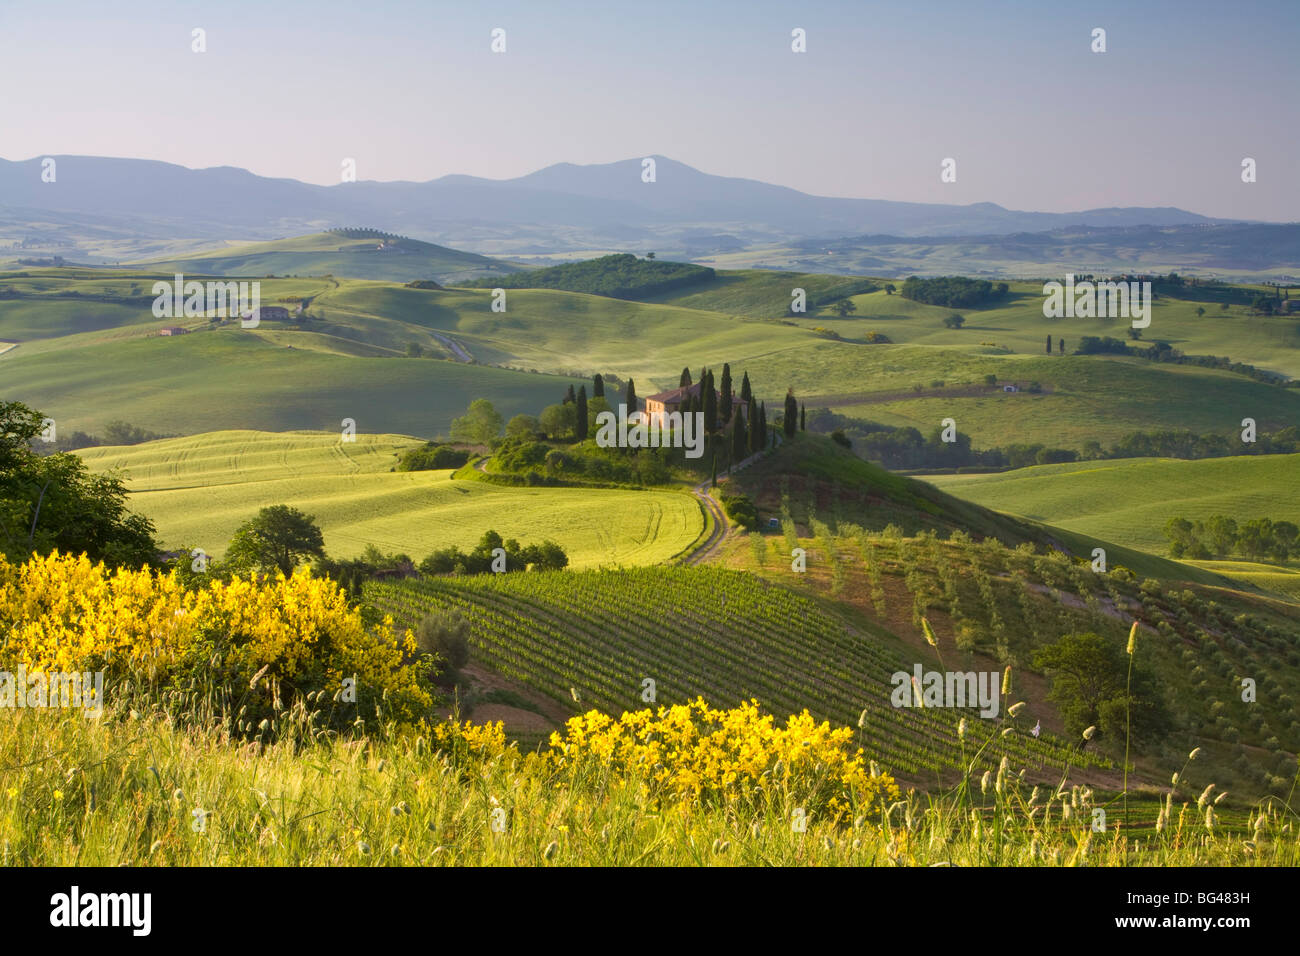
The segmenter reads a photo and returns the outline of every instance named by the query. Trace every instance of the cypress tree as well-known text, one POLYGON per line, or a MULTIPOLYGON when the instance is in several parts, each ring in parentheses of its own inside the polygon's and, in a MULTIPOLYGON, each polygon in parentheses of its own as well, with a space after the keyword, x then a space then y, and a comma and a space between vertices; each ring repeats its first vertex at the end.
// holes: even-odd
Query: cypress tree
POLYGON ((690 372, 688 367, 684 367, 681 374, 679 382, 679 387, 688 387, 693 384, 690 372))
POLYGON ((716 448, 712 458, 712 487, 716 488, 717 484, 717 459, 716 448))
POLYGON ((576 398, 576 421, 575 430, 577 441, 583 441, 589 436, 589 430, 588 402, 585 384, 579 388, 576 398))
POLYGON ((1065 347, 1065 343, 1063 338, 1058 338, 1059 354, 1064 355, 1065 347))
POLYGON ((733 458, 737 463, 747 457, 748 441, 745 425, 745 421, 743 415, 736 415, 732 424, 732 452, 733 458))
MULTIPOLYGON (((750 406, 748 410, 749 438, 749 452, 753 454, 762 451, 765 443, 760 410, 750 406)), ((744 416, 736 416, 739 418, 744 416)))
POLYGON ((637 410, 637 398, 635 388, 634 380, 629 378, 626 389, 626 397, 625 401, 628 414, 637 410))
POLYGON ((753 400, 753 395, 748 376, 747 371, 743 373, 742 382, 740 393, 740 399, 748 405, 752 404, 753 400))
POLYGON ((798 417, 798 406, 792 390, 789 390, 785 398, 783 422, 783 429, 787 438, 793 438, 796 432, 798 417))
POLYGON ((800 416, 799 431, 806 431, 806 406, 802 404, 800 406, 800 416))
POLYGON ((717 430, 718 416, 718 397, 714 385, 712 371, 706 371, 702 380, 703 402, 704 421, 706 433, 712 433, 717 430))
POLYGON ((724 423, 730 420, 732 416, 732 382, 729 364, 724 363, 721 381, 719 404, 719 418, 724 423))
POLYGON ((760 404, 760 419, 762 439, 762 446, 764 450, 768 447, 769 441, 768 423, 766 415, 765 403, 760 404))
POLYGON ((598 373, 593 377, 593 386, 592 397, 604 397, 604 383, 602 375, 598 373))
POLYGON ((1049 333, 1046 338, 1046 353, 1050 355, 1052 351, 1052 337, 1049 333))

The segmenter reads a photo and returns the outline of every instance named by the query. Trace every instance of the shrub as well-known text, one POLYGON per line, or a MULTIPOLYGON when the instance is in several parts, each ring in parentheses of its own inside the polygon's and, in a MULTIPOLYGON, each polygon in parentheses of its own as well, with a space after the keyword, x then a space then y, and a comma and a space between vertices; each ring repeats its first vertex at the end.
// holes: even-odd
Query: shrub
POLYGON ((416 644, 424 653, 437 655, 445 665, 444 674, 454 677, 468 662, 470 626, 458 610, 453 609, 429 614, 420 621, 415 631, 416 644))

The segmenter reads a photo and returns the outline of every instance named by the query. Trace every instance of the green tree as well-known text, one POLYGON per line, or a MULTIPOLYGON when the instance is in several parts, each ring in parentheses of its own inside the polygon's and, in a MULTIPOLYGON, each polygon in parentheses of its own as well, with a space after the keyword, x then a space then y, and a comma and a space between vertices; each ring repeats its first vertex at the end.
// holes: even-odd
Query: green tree
POLYGON ((856 311, 856 306, 849 298, 842 298, 833 304, 833 308, 839 317, 843 318, 856 311))
POLYGON ((604 398, 604 381, 602 375, 598 373, 593 376, 593 385, 592 398, 604 398))
POLYGON ((638 399, 635 390, 634 380, 629 378, 626 389, 626 394, 625 401, 628 414, 638 410, 638 399))
POLYGON ((1130 661, 1122 646, 1095 633, 1068 634, 1056 642, 1039 649, 1033 656, 1033 666, 1047 673, 1051 681, 1048 699, 1056 704, 1070 735, 1081 741, 1084 729, 1096 725, 1104 739, 1117 746, 1124 742, 1126 724, 1125 709, 1132 713, 1131 729, 1134 740, 1151 739, 1167 726, 1168 719, 1153 678, 1145 668, 1134 667, 1130 687, 1126 689, 1130 661))
POLYGON ((505 427, 505 434, 507 438, 518 439, 532 439, 541 433, 541 426, 537 417, 525 414, 517 414, 511 418, 505 427))
POLYGON ((253 570, 269 574, 279 571, 286 576, 291 575, 297 565, 307 558, 325 559, 322 531, 315 525, 315 518, 287 505, 277 505, 262 508, 256 517, 246 522, 237 529, 226 554, 226 561, 233 569, 241 571, 253 570))
POLYGON ((688 367, 684 367, 679 380, 679 387, 688 387, 692 385, 692 381, 691 374, 688 367))
POLYGON ((945 318, 943 321, 944 326, 951 329, 959 329, 963 327, 965 321, 964 317, 959 314, 954 313, 945 318))
POLYGON ((796 432, 798 420, 798 404, 791 388, 787 393, 784 403, 783 420, 783 429, 787 438, 793 438, 796 432))
POLYGON ((585 383, 579 389, 576 397, 575 410, 575 436, 578 441, 583 441, 588 437, 590 429, 590 422, 588 416, 588 402, 585 383))
POLYGON ((1230 517, 1219 514, 1210 517, 1205 525, 1207 545, 1216 557, 1220 557, 1230 555, 1236 546, 1238 530, 1236 521, 1230 517))
POLYGON ((713 433, 717 431, 718 423, 718 397, 714 385, 713 374, 711 370, 705 370, 702 380, 704 425, 707 433, 713 433))
POLYGON ((744 416, 739 414, 734 417, 731 428, 732 446, 732 455, 735 462, 743 460, 747 455, 749 445, 744 416))
POLYGON ((753 406, 754 398, 747 371, 742 374, 742 383, 740 391, 740 399, 748 408, 753 406))
POLYGON ((1267 518, 1257 518, 1244 522, 1240 527, 1238 537, 1238 547, 1244 556, 1258 560, 1262 560, 1274 550, 1273 533, 1273 522, 1267 518))
POLYGON ((806 431, 806 406, 800 404, 800 416, 799 431, 806 431))
POLYGON ((1197 316, 1200 317, 1204 315, 1206 311, 1204 307, 1197 307, 1196 312, 1197 316))
POLYGON ((151 521, 127 510, 127 488, 117 476, 90 474, 81 457, 67 453, 37 455, 30 445, 45 429, 45 416, 19 402, 0 402, 0 552, 13 562, 24 561, 34 553, 45 555, 56 549, 64 553, 83 554, 116 567, 137 567, 156 562, 158 550, 151 521))
POLYGON ((1052 352, 1052 337, 1050 333, 1046 337, 1046 354, 1050 355, 1052 352))
POLYGON ((559 439, 571 436, 575 433, 577 422, 577 412, 576 403, 562 403, 546 407, 542 412, 539 419, 541 429, 545 434, 554 439, 559 439))
POLYGON ((408 342, 405 348, 405 353, 407 357, 414 358, 419 358, 423 356, 424 351, 420 344, 415 342, 408 342))
POLYGON ((454 419, 451 425, 450 435, 453 441, 477 444, 486 444, 499 436, 503 427, 503 418, 495 409, 491 402, 485 399, 475 399, 470 405, 465 416, 454 419))
POLYGON ((888 283, 883 287, 888 296, 894 294, 896 290, 896 286, 892 283, 888 283))
POLYGON ((721 421, 726 422, 732 418, 732 395, 733 389, 730 368, 728 363, 724 363, 721 381, 718 415, 721 421))
POLYGON ((455 678, 468 662, 470 654, 469 640, 471 631, 470 624, 456 608, 444 610, 438 610, 426 616, 420 621, 415 630, 416 644, 422 652, 436 655, 444 665, 443 675, 455 678))

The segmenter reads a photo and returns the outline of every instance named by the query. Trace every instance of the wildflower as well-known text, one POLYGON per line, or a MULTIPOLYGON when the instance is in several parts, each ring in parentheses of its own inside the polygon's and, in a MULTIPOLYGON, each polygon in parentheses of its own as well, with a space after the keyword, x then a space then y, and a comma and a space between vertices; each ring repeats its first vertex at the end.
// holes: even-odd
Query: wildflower
POLYGON ((575 687, 571 686, 570 691, 571 696, 574 702, 580 702, 580 698, 578 693, 575 687))
POLYGON ((1215 805, 1216 805, 1223 801, 1226 796, 1228 795, 1228 791, 1222 791, 1213 801, 1215 805))
POLYGON ((371 851, 370 845, 364 841, 360 841, 358 844, 358 849, 362 856, 366 856, 370 855, 371 851))
POLYGON ((985 771, 981 779, 981 793, 987 793, 988 787, 992 773, 991 771, 985 771))
POLYGON ((1012 705, 1008 710, 1008 714, 1013 717, 1017 716, 1020 712, 1027 705, 1023 700, 1012 705))
POLYGON ((262 677, 266 674, 270 667, 269 663, 258 670, 251 679, 249 683, 249 689, 251 690, 256 689, 258 683, 262 677))
POLYGON ((1176 787, 1179 782, 1179 773, 1175 772, 1172 776, 1171 781, 1172 786, 1176 787))
POLYGON ((1215 788, 1215 784, 1212 783, 1207 786, 1198 799, 1197 803, 1198 809, 1203 809, 1210 797, 1211 793, 1215 788))
POLYGON ((857 724, 858 728, 861 729, 865 728, 867 720, 867 709, 863 709, 860 714, 857 724))
POLYGON ((18 793, 18 789, 15 787, 10 787, 6 792, 8 797, 12 798, 16 797, 18 793))
POLYGON ((937 639, 931 626, 926 618, 922 616, 922 627, 926 642, 932 647, 937 648, 937 639))
POLYGON ((1091 740, 1097 729, 1095 725, 1089 727, 1084 730, 1082 735, 1084 740, 1091 740))
POLYGON ((54 800, 59 801, 63 799, 64 795, 63 791, 57 789, 53 791, 53 796, 54 800))
POLYGON ((958 734, 959 740, 964 739, 967 728, 967 721, 964 717, 960 719, 958 726, 958 734))
POLYGON ((1005 668, 1002 684, 1001 692, 1004 697, 1010 694, 1011 680, 1011 667, 1009 666, 1005 668))
POLYGON ((1191 751, 1188 756, 1188 761, 1195 760, 1200 753, 1202 748, 1198 746, 1191 751))
POLYGON ((1136 643, 1136 637, 1140 623, 1135 619, 1131 627, 1127 645, 1127 654, 1131 656, 1134 654, 1136 643))

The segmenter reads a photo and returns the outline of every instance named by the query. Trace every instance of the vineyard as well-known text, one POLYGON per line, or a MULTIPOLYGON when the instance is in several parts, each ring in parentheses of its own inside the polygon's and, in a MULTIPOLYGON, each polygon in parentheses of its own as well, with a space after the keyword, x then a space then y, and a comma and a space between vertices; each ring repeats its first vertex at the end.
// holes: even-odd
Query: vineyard
POLYGON ((699 696, 711 701, 757 700, 768 713, 795 712, 806 707, 816 717, 859 727, 861 746, 892 773, 930 781, 968 763, 981 746, 980 766, 995 766, 1001 757, 1032 771, 1110 765, 1047 735, 1036 739, 1005 713, 1015 700, 1003 700, 996 719, 982 720, 974 709, 895 708, 891 703, 892 673, 911 672, 917 660, 848 625, 813 600, 746 574, 709 566, 645 568, 621 571, 563 572, 371 583, 366 598, 406 627, 437 609, 458 609, 472 622, 472 658, 559 701, 612 713, 645 706, 650 679, 657 705, 685 703, 699 696))

